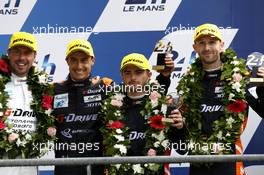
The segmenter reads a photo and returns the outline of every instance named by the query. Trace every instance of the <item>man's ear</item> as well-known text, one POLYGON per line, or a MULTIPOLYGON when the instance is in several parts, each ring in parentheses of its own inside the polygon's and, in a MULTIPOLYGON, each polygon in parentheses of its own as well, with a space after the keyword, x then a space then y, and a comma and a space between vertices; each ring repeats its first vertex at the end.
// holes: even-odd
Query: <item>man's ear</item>
POLYGON ((196 44, 194 42, 193 47, 193 48, 196 53, 196 44))
POLYGON ((65 58, 66 63, 67 61, 67 63, 69 67, 68 59, 69 58, 65 58))
POLYGON ((95 61, 95 57, 92 57, 91 60, 92 61, 92 65, 94 65, 95 61))
POLYGON ((222 52, 226 51, 224 49, 224 43, 225 42, 221 41, 220 46, 221 52, 222 52))
POLYGON ((152 72, 150 71, 147 72, 149 78, 151 78, 152 74, 152 72))

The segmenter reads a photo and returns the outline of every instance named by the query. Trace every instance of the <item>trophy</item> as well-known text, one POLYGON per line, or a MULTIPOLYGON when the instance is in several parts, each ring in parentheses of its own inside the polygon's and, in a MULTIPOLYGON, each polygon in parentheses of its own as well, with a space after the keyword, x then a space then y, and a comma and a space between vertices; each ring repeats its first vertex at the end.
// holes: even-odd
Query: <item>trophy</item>
POLYGON ((157 65, 152 67, 153 70, 164 70, 166 68, 165 59, 167 54, 171 54, 173 47, 172 48, 172 43, 170 41, 163 39, 159 41, 156 44, 153 52, 157 54, 157 65))
POLYGON ((264 65, 264 55, 261 53, 257 52, 253 52, 247 57, 247 61, 246 64, 247 68, 251 73, 250 80, 250 84, 254 86, 264 86, 264 80, 263 78, 258 76, 257 74, 258 70, 259 67, 263 67, 264 65))
POLYGON ((162 121, 164 123, 174 123, 173 119, 172 119, 168 117, 171 113, 173 110, 178 109, 180 101, 179 98, 178 94, 175 92, 171 92, 173 93, 169 93, 166 97, 166 102, 167 106, 166 113, 166 118, 163 118, 162 121))

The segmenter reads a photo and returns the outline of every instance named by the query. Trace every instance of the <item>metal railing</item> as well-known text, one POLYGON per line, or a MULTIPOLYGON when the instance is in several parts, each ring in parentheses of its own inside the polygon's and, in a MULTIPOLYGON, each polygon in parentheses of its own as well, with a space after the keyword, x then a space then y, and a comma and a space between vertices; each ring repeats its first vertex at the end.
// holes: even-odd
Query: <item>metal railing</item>
POLYGON ((0 167, 24 166, 36 166, 69 165, 87 165, 89 170, 90 165, 99 164, 115 164, 130 163, 134 164, 147 163, 185 163, 190 162, 188 163, 207 162, 226 162, 245 161, 249 162, 256 161, 256 162, 260 161, 264 161, 264 154, 248 154, 246 155, 199 155, 177 156, 145 156, 123 157, 98 157, 76 158, 67 158, 45 159, 4 159, 0 160, 0 167))
POLYGON ((134 163, 136 164, 141 163, 185 163, 190 162, 188 163, 207 162, 224 162, 247 161, 264 161, 264 154, 249 154, 245 155, 200 155, 178 156, 151 156, 117 157, 98 157, 76 158, 67 158, 45 159, 4 159, 0 160, 0 167, 7 166, 41 166, 62 165, 77 165, 110 164, 134 163))

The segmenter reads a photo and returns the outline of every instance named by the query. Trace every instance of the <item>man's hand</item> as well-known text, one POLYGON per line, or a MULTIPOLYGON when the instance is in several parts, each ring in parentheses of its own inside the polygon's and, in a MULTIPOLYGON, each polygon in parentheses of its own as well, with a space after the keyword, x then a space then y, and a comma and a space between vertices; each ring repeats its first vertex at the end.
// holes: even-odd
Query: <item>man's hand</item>
POLYGON ((174 69, 174 61, 172 59, 172 54, 167 54, 165 60, 165 69, 163 70, 158 70, 158 72, 162 74, 162 75, 166 77, 170 77, 170 76, 174 69))
POLYGON ((173 119, 174 123, 171 124, 172 127, 176 127, 178 129, 182 129, 184 125, 183 118, 179 110, 177 108, 175 111, 174 109, 168 117, 172 119, 173 119))
POLYGON ((149 149, 147 155, 150 156, 156 156, 157 152, 156 154, 156 150, 152 149, 149 149))

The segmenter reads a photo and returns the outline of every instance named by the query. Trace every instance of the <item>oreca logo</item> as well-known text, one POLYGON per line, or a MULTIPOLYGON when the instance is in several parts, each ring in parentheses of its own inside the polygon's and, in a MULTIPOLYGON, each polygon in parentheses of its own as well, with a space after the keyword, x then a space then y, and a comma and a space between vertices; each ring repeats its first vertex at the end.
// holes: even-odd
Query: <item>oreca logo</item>
POLYGON ((2 9, 0 9, 0 14, 3 15, 14 15, 18 14, 18 8, 20 4, 20 0, 9 0, 4 4, 4 8, 2 9))

